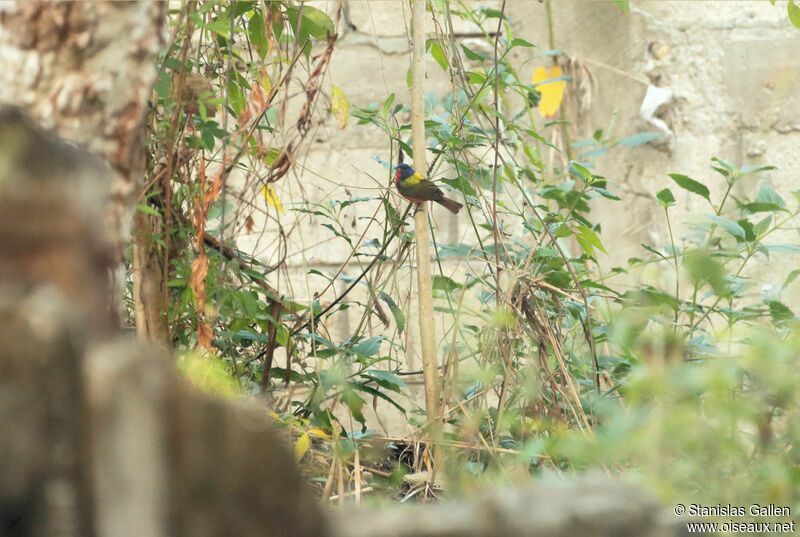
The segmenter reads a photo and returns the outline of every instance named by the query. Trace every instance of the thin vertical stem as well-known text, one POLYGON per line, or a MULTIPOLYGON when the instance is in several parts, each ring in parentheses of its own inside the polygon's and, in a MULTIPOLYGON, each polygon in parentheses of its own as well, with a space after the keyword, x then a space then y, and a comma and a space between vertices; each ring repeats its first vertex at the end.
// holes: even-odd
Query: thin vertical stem
MULTIPOLYGON (((560 108, 559 117, 561 121, 561 130, 563 146, 568 160, 572 160, 572 150, 569 130, 569 126, 567 122, 567 116, 565 111, 566 99, 562 103, 560 108)), ((545 0, 548 35, 548 45, 551 50, 556 49, 551 0, 545 0)), ((558 56, 553 54, 553 64, 558 66, 558 56)))
MULTIPOLYGON (((493 46, 494 80, 493 89, 494 93, 495 119, 494 159, 492 189, 492 218, 495 260, 495 294, 496 306, 499 308, 503 300, 500 279, 502 265, 499 256, 499 229, 497 211, 497 180, 499 165, 500 140, 501 136, 500 127, 500 116, 499 83, 500 85, 498 50, 506 5, 507 1, 503 0, 498 19, 498 24, 493 46)), ((503 379, 498 404, 497 418, 495 428, 498 429, 503 416, 504 410, 508 397, 508 388, 510 369, 507 367, 510 361, 506 355, 507 347, 505 343, 505 328, 499 328, 497 333, 498 353, 504 369, 503 379)))
POLYGON ((665 206, 665 212, 669 233, 674 262, 676 283, 675 284, 675 292, 676 304, 674 318, 675 325, 674 330, 677 332, 680 308, 680 275, 678 263, 678 259, 674 236, 668 210, 665 206))
MULTIPOLYGON (((417 275, 419 310, 419 328, 425 392, 426 412, 430 423, 429 438, 432 444, 437 438, 441 419, 435 334, 435 322, 432 295, 432 274, 431 270, 427 203, 421 203, 415 214, 415 225, 417 260, 417 275)), ((425 45, 424 21, 425 17, 425 0, 412 0, 412 69, 413 75, 412 98, 412 143, 414 168, 421 171, 427 170, 424 118, 424 91, 425 69, 424 63, 425 45)), ((440 468, 439 450, 434 448, 434 473, 440 468)))
POLYGON ((493 89, 494 93, 495 119, 494 162, 493 171, 492 194, 492 218, 494 241, 495 260, 496 260, 495 274, 496 286, 495 294, 498 304, 500 300, 500 268, 501 264, 499 258, 499 233, 497 217, 497 178, 499 163, 500 137, 500 122, 499 83, 500 79, 499 74, 498 48, 506 2, 503 0, 496 34, 494 42, 494 82, 493 89))
MULTIPOLYGON (((230 0, 229 7, 229 16, 230 22, 228 39, 226 43, 227 47, 227 62, 225 75, 224 108, 225 112, 222 118, 222 128, 226 135, 222 141, 222 182, 220 196, 221 205, 219 235, 219 248, 220 260, 224 259, 223 252, 225 241, 226 212, 227 180, 228 175, 225 171, 227 164, 227 151, 229 139, 228 128, 228 109, 230 98, 229 94, 233 64, 232 52, 234 37, 234 22, 235 0, 230 0)), ((221 290, 223 283, 223 266, 221 262, 217 270, 217 277, 215 298, 216 306, 216 316, 218 316, 221 308, 221 290)))

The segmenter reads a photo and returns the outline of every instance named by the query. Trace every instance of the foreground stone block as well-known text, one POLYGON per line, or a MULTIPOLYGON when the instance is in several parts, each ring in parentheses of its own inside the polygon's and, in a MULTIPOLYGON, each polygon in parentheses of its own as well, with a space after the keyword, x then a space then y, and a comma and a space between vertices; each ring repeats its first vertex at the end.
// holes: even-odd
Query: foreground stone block
POLYGON ((334 512, 331 521, 335 535, 342 537, 491 537, 503 536, 524 537, 660 537, 684 535, 686 527, 664 516, 657 502, 637 488, 621 484, 605 477, 542 483, 523 488, 505 488, 471 499, 434 504, 394 506, 378 510, 345 510, 334 512))

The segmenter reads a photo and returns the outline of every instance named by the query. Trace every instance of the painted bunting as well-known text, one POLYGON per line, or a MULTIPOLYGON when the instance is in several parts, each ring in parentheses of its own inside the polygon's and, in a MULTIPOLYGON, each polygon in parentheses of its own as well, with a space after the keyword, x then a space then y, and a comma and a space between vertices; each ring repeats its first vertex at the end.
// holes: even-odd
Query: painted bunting
POLYGON ((408 164, 402 163, 397 165, 395 176, 395 184, 399 193, 408 200, 415 203, 421 203, 425 201, 433 201, 441 205, 454 214, 457 214, 463 205, 456 201, 445 197, 441 189, 437 187, 435 183, 423 177, 418 173, 408 164))

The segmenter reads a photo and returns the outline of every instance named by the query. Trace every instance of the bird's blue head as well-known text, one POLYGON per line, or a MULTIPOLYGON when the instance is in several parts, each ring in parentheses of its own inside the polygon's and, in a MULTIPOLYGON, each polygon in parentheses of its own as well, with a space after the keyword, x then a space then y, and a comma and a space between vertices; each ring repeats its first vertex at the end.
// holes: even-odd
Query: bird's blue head
POLYGON ((405 163, 401 163, 396 166, 396 173, 395 177, 396 181, 405 179, 413 175, 415 171, 411 166, 405 163))

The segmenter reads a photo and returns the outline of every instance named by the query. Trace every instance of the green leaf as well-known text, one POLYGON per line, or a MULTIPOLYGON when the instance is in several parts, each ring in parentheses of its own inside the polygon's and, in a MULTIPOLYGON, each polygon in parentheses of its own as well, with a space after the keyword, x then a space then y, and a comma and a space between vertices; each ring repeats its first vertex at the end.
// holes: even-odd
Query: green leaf
POLYGON ((454 189, 468 196, 476 197, 477 195, 470 181, 462 176, 452 179, 442 179, 441 181, 449 186, 454 189))
POLYGON ((675 296, 664 292, 649 286, 644 286, 638 289, 624 293, 623 297, 627 299, 632 300, 634 304, 641 306, 666 306, 673 310, 679 307, 679 303, 675 296))
POLYGON ((739 169, 739 174, 743 176, 758 173, 758 172, 776 170, 777 167, 770 165, 747 165, 749 166, 744 166, 739 169))
POLYGON ((622 13, 627 15, 629 12, 629 0, 612 0, 612 1, 619 9, 622 13))
POLYGON ((785 253, 794 254, 800 254, 800 246, 792 244, 774 244, 766 246, 767 250, 771 252, 785 253))
POLYGON ((708 252, 701 250, 696 250, 687 254, 683 259, 684 264, 687 268, 691 278, 696 285, 704 282, 709 284, 717 296, 722 297, 727 297, 731 295, 725 277, 726 274, 723 266, 711 256, 708 252))
POLYGON ((656 132, 644 132, 617 140, 617 144, 629 147, 635 147, 663 138, 663 134, 656 132))
POLYGON ((353 347, 353 351, 357 356, 370 357, 374 355, 379 351, 380 345, 385 338, 382 336, 374 336, 361 341, 353 347))
POLYGON ((761 236, 768 230, 770 225, 772 222, 772 215, 768 215, 757 223, 754 226, 753 230, 756 236, 761 236))
POLYGON ((518 46, 530 48, 535 48, 537 46, 523 39, 519 38, 513 38, 509 43, 508 49, 510 49, 518 46))
POLYGON ((390 371, 375 369, 371 369, 361 373, 360 376, 368 379, 373 380, 381 386, 385 388, 399 393, 407 387, 404 381, 396 374, 390 371))
MULTIPOLYGON (((536 88, 530 85, 526 97, 526 102, 529 108, 534 108, 538 106, 541 101, 542 96, 541 91, 536 88)), ((530 160, 535 160, 534 158, 530 160)))
POLYGON ((393 299, 391 296, 384 292, 380 292, 380 297, 387 305, 389 307, 395 321, 399 334, 402 334, 404 330, 406 321, 404 314, 402 310, 393 299))
POLYGON ((654 248, 648 245, 644 244, 640 244, 643 248, 661 258, 662 259, 666 261, 670 261, 666 256, 654 248))
POLYGON ((314 37, 318 39, 326 39, 329 34, 333 34, 335 30, 334 23, 326 13, 316 8, 304 4, 302 7, 303 23, 310 24, 309 33, 314 37))
POLYGON ((288 342, 290 336, 288 328, 282 324, 277 324, 276 329, 275 340, 279 345, 286 346, 288 342))
POLYGON ((763 202, 753 202, 742 205, 741 208, 750 213, 769 212, 786 211, 785 208, 773 203, 763 202))
POLYGON ((242 111, 246 108, 247 104, 245 96, 242 90, 238 84, 234 80, 230 80, 228 86, 229 104, 238 118, 242 111))
POLYGON ((356 386, 349 386, 341 393, 341 400, 349 409, 354 418, 365 427, 365 418, 362 412, 363 406, 365 405, 365 401, 355 392, 356 386))
POLYGON ((300 7, 287 7, 287 15, 298 42, 301 45, 307 41, 310 36, 316 39, 326 39, 329 34, 334 34, 334 25, 332 20, 328 17, 326 13, 318 9, 308 5, 303 5, 300 7))
POLYGON ((780 322, 792 319, 794 318, 794 313, 785 305, 781 302, 776 300, 772 300, 767 302, 769 308, 770 314, 775 322, 780 322))
POLYGON ((444 13, 447 8, 448 0, 432 0, 429 5, 432 10, 436 13, 444 13))
POLYGON ((665 188, 657 193, 657 198, 663 207, 666 208, 670 207, 674 205, 676 201, 673 194, 669 188, 665 188))
POLYGON ((267 38, 264 21, 260 12, 254 12, 249 21, 248 26, 248 35, 251 42, 262 59, 266 58, 269 51, 269 39, 267 38))
POLYGON ((733 236, 743 240, 745 239, 745 230, 737 223, 727 218, 715 215, 709 215, 708 218, 713 222, 733 236))
POLYGON ((450 244, 446 243, 438 243, 437 253, 440 259, 451 258, 455 257, 460 258, 466 258, 472 253, 473 249, 469 244, 461 243, 450 244))
POLYGON ((382 399, 386 401, 392 405, 400 411, 404 416, 406 413, 405 409, 402 406, 382 392, 370 386, 361 384, 354 384, 353 389, 361 391, 382 399))
POLYGON ((727 161, 723 159, 719 159, 718 157, 713 157, 711 160, 719 165, 717 166, 712 166, 713 169, 722 175, 726 177, 731 177, 736 169, 734 165, 727 161))
POLYGON ((569 164, 569 170, 571 174, 577 176, 582 179, 586 182, 591 182, 592 178, 592 174, 589 169, 580 163, 572 160, 569 164))
POLYGON ((753 224, 749 221, 745 219, 741 219, 736 222, 744 229, 745 233, 745 241, 750 242, 757 240, 757 235, 754 228, 753 224))
POLYGON ((593 190, 598 193, 604 198, 613 200, 617 201, 621 201, 620 197, 604 188, 600 187, 593 187, 593 190))
POLYGON ((152 216, 161 217, 161 214, 154 208, 148 205, 144 204, 140 204, 136 206, 138 211, 152 216))
POLYGON ((439 40, 433 39, 428 39, 428 47, 433 57, 441 68, 442 70, 447 71, 449 66, 449 64, 443 49, 439 40))
POLYGON ((352 241, 348 235, 336 229, 332 224, 328 223, 322 223, 321 225, 326 228, 332 231, 338 237, 342 238, 352 245, 352 241))
POLYGON ((669 174, 670 177, 682 188, 696 194, 701 196, 710 202, 710 191, 705 185, 685 175, 679 174, 669 174))
POLYGON ((390 111, 396 97, 395 93, 390 93, 387 97, 382 105, 381 109, 381 113, 384 117, 388 117, 390 111))
POLYGON ((165 99, 168 97, 170 88, 170 79, 169 75, 166 70, 162 70, 159 74, 157 80, 154 85, 154 88, 159 98, 165 99))
POLYGON ((227 39, 229 37, 231 22, 230 18, 226 17, 222 17, 218 19, 207 24, 206 27, 208 29, 227 39))
POLYGON ((433 280, 433 290, 440 290, 448 293, 463 287, 463 285, 446 276, 440 275, 434 275, 433 280))
POLYGON ((609 287, 598 282, 589 279, 579 281, 579 285, 581 288, 594 289, 599 289, 605 291, 609 293, 617 296, 621 296, 619 292, 609 287))
POLYGON ((498 9, 485 6, 478 7, 478 12, 487 18, 506 18, 502 11, 498 10, 498 9))
POLYGON ((780 195, 767 185, 762 185, 758 192, 757 196, 755 201, 761 203, 768 203, 776 205, 782 208, 786 206, 784 199, 780 195))
POLYGON ((594 256, 594 250, 595 248, 607 254, 607 253, 600 239, 592 229, 586 226, 580 225, 577 229, 576 238, 583 250, 590 256, 594 256))
POLYGON ((795 27, 800 28, 800 8, 795 4, 795 0, 789 0, 787 7, 789 19, 795 27))
POLYGON ((489 59, 487 57, 470 49, 463 44, 460 45, 465 55, 469 60, 482 62, 489 59))
POLYGON ((467 71, 468 79, 469 84, 481 85, 485 83, 487 79, 486 75, 483 73, 472 71, 467 71))
POLYGON ((799 275, 800 277, 800 269, 796 269, 789 273, 784 282, 782 287, 785 288, 793 282, 799 275))

